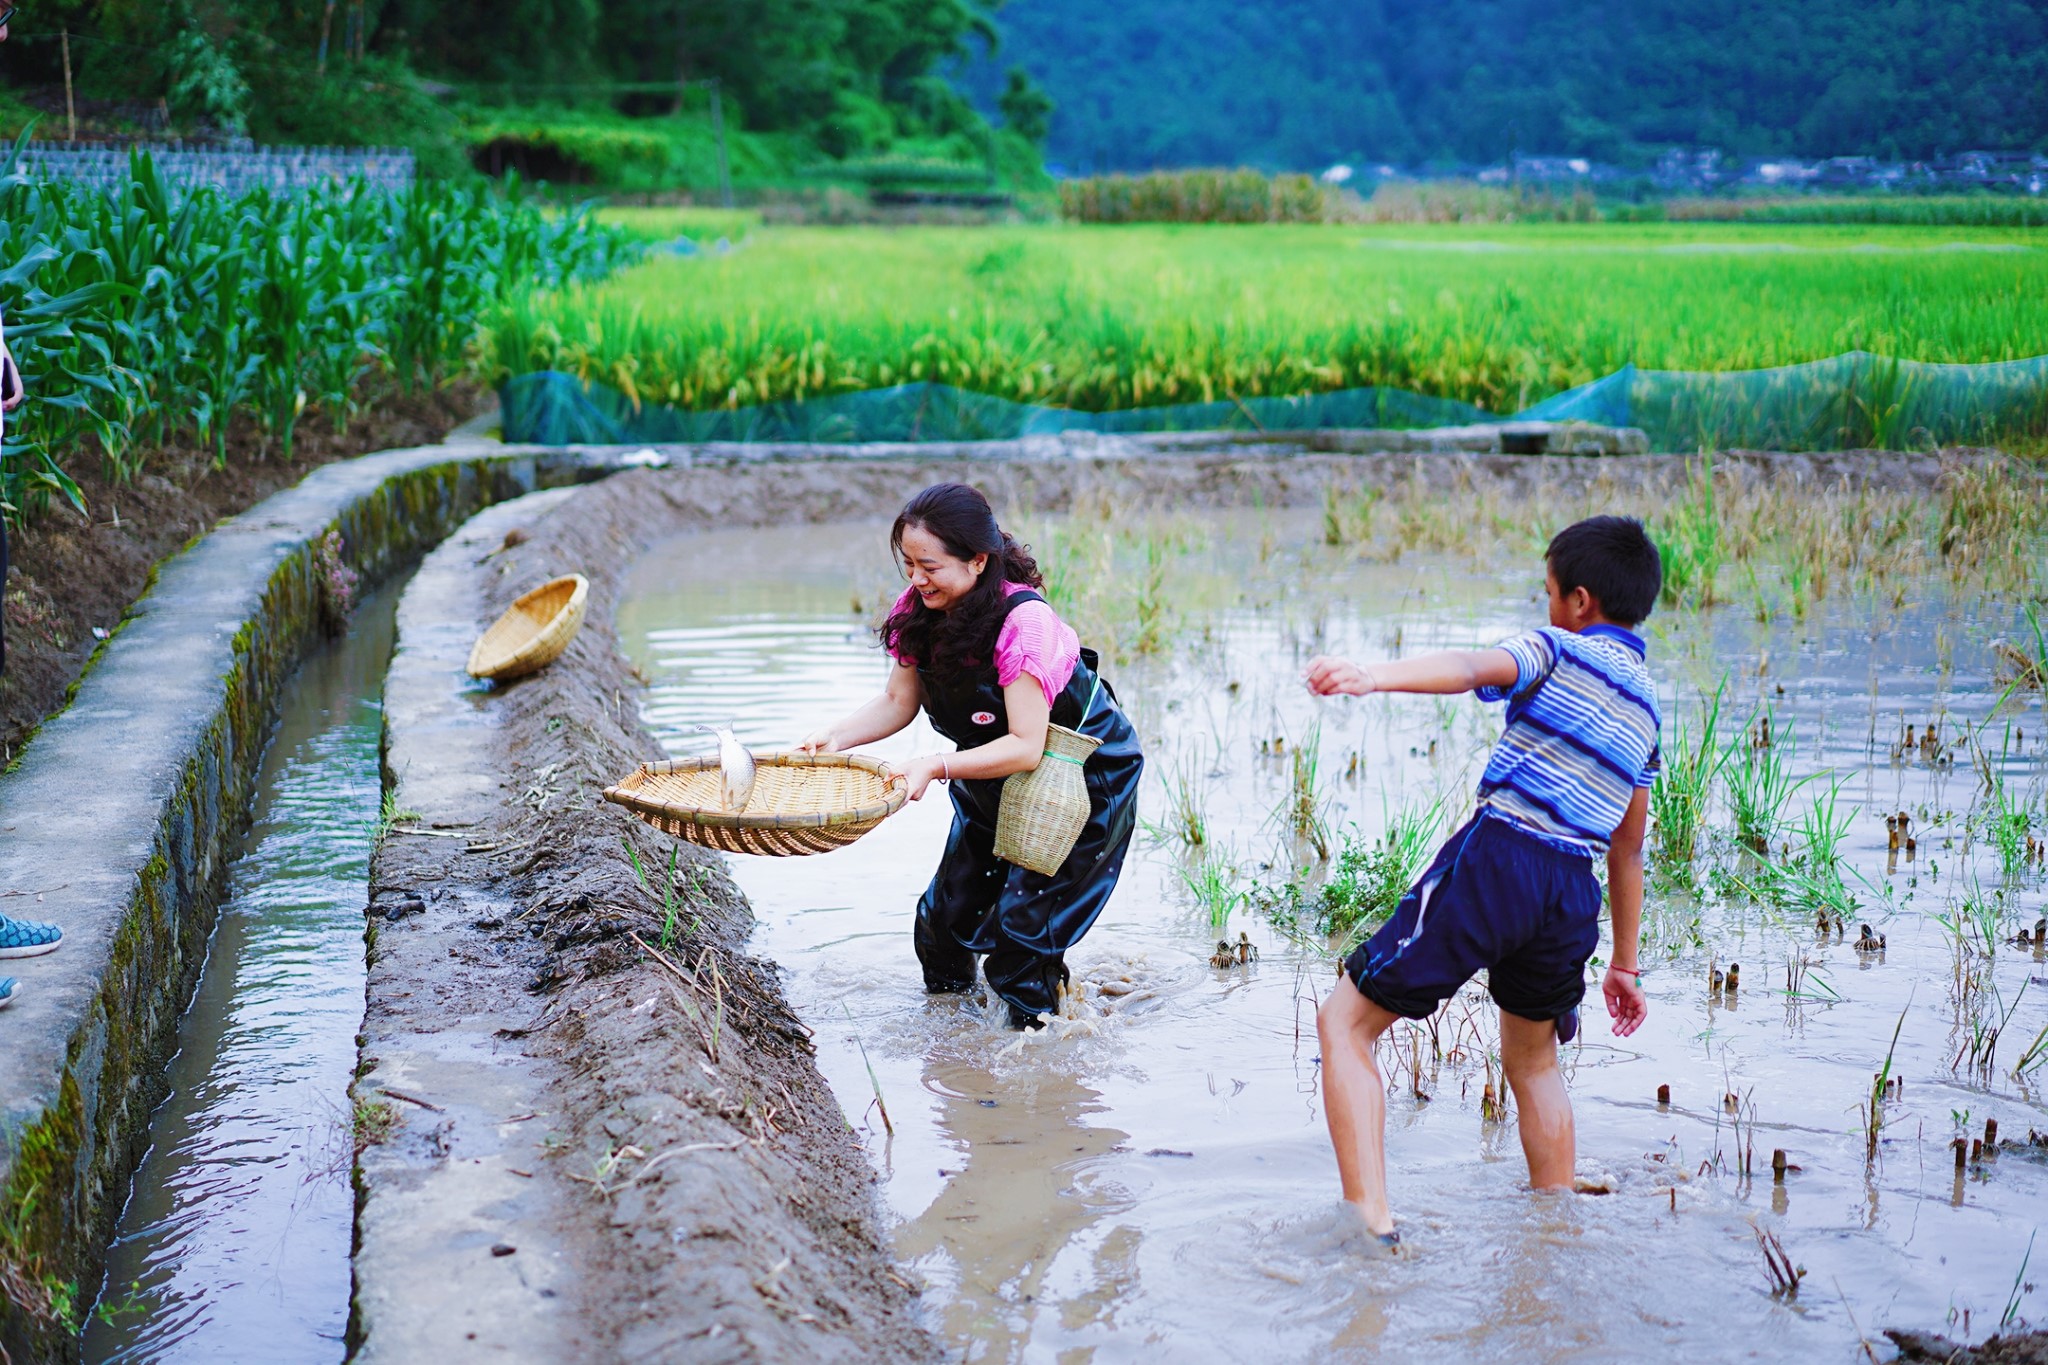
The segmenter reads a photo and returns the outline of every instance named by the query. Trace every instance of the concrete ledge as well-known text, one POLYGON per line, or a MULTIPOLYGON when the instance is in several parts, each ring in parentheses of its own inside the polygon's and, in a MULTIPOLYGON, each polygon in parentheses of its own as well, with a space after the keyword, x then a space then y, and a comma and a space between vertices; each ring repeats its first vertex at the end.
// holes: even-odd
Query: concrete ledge
POLYGON ((540 488, 591 480, 618 468, 617 454, 468 443, 388 452, 327 466, 220 527, 164 566, 155 586, 133 609, 62 713, 47 722, 0 784, 0 912, 59 923, 66 941, 55 955, 3 965, 24 983, 20 999, 0 1017, 0 1345, 16 1360, 72 1360, 78 1353, 75 1325, 50 1312, 52 1296, 90 1294, 163 1084, 160 1074, 198 970, 230 856, 282 686, 321 627, 324 604, 312 546, 330 530, 341 531, 350 561, 371 584, 407 565, 485 505, 540 488))
POLYGON ((1107 433, 1075 431, 984 441, 847 443, 841 444, 719 442, 633 446, 571 446, 564 449, 621 454, 643 449, 673 463, 741 463, 871 461, 907 462, 1121 460, 1161 455, 1260 458, 1313 454, 1401 455, 1450 454, 1525 456, 1629 456, 1649 454, 1648 438, 1640 429, 1541 421, 1418 429, 1335 429, 1261 432, 1245 431, 1107 433))
MULTIPOLYGON (((503 1361, 587 1359, 588 1344, 569 1309, 575 1259, 555 1232, 566 1219, 564 1180, 537 1140, 556 1129, 549 1091, 558 1068, 546 1059, 523 1056, 513 1042, 533 1024, 541 1003, 508 989, 495 962, 479 953, 459 954, 453 933, 380 933, 380 907, 388 902, 402 919, 407 901, 388 896, 371 908, 371 977, 355 1103, 386 1109, 389 1135, 359 1148, 350 1359, 360 1362, 409 1362, 484 1353, 503 1361), (486 1255, 492 1246, 512 1246, 514 1255, 486 1255)), ((421 566, 399 606, 399 642, 385 682, 383 757, 404 806, 430 813, 434 827, 479 828, 498 808, 499 771, 492 694, 472 688, 464 671, 480 611, 477 559, 567 497, 567 489, 537 493, 492 507, 467 523, 421 566)), ((433 899, 436 918, 456 925, 515 913, 496 889, 446 877, 430 886, 414 863, 407 887, 433 899)), ((438 864, 454 854, 430 836, 415 851, 438 864)), ((379 865, 387 869, 401 850, 379 851, 379 865)))

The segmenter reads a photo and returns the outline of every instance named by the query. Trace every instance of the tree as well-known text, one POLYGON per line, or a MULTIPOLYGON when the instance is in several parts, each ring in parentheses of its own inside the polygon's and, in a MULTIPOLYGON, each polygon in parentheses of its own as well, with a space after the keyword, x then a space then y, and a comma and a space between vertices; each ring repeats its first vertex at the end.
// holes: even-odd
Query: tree
POLYGON ((1050 134, 1054 101, 1031 77, 1023 67, 1014 65, 1008 70, 1006 87, 998 101, 998 106, 1007 127, 1034 145, 1042 145, 1050 134))

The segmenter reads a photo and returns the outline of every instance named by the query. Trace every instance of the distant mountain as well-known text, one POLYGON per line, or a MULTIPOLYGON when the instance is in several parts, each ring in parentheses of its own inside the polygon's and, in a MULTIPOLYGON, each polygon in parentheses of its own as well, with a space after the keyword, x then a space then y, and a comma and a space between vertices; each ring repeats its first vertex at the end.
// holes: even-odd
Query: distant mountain
POLYGON ((1232 164, 1310 170, 1341 160, 1410 165, 1499 162, 1514 149, 1641 165, 1672 144, 1717 146, 1737 156, 1866 154, 1909 159, 1974 148, 2048 149, 2048 0, 1477 0, 1011 0, 997 13, 1001 50, 963 64, 954 75, 983 108, 992 109, 1006 69, 1021 64, 1056 101, 1047 157, 1073 171, 1232 164))

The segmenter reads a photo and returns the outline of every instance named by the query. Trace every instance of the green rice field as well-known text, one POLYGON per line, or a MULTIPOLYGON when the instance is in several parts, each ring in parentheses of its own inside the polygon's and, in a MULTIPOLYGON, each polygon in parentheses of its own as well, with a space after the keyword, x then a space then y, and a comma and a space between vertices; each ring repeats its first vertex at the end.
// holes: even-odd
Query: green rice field
MULTIPOLYGON (((2025 228, 1731 223, 1198 225, 845 228, 749 227, 729 254, 656 255, 609 280, 516 298, 495 311, 478 343, 487 373, 563 369, 645 400, 700 410, 836 394, 926 379, 1011 399, 1097 410, 1385 385, 1508 412, 1631 363, 1647 368, 1733 370, 1802 362, 1858 349, 1919 361, 1987 362, 2048 353, 2048 235, 2025 228)), ((662 210, 633 211, 634 235, 659 238, 662 210)), ((702 235, 701 212, 678 211, 674 232, 702 235)))

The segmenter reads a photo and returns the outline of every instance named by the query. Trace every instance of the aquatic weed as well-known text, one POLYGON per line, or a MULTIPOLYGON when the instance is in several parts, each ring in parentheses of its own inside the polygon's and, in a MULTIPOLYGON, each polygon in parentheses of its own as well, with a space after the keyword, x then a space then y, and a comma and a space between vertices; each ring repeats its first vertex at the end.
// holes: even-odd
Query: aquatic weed
POLYGON ((1249 894, 1238 885, 1236 869, 1223 857, 1212 852, 1190 868, 1183 868, 1180 873, 1183 885, 1198 909, 1202 910, 1211 929, 1220 930, 1225 927, 1231 914, 1247 902, 1249 894))
POLYGON ((1793 793, 1812 778, 1792 779, 1782 751, 1791 744, 1792 728, 1788 723, 1779 735, 1772 734, 1772 714, 1766 709, 1740 739, 1731 739, 1724 754, 1728 793, 1738 841, 1755 853, 1765 854, 1781 826, 1783 809, 1793 793))
POLYGON ((1200 848, 1208 842, 1209 835, 1203 786, 1196 761, 1183 756, 1169 766, 1163 778, 1168 801, 1168 818, 1163 822, 1145 821, 1146 828, 1152 836, 1163 841, 1178 842, 1192 848, 1200 848))
POLYGON ((1662 600, 1668 605, 1698 608, 1710 607, 1717 601, 1716 581, 1722 560, 1721 521, 1716 503, 1712 457, 1703 457, 1692 469, 1688 496, 1669 503, 1662 514, 1652 520, 1650 531, 1663 566, 1662 600))
POLYGON ((1410 802, 1388 812, 1384 831, 1377 839, 1365 839, 1355 828, 1347 834, 1322 885, 1289 884, 1285 896, 1297 918, 1306 917, 1322 937, 1348 943, 1390 916, 1430 858, 1448 813, 1445 797, 1425 802, 1410 802))
POLYGON ((1689 882, 1691 865, 1696 855, 1699 832, 1705 824, 1713 787, 1730 756, 1719 744, 1718 729, 1726 683, 1725 677, 1701 704, 1697 724, 1689 727, 1681 714, 1674 717, 1662 767, 1650 792, 1650 810, 1657 837, 1656 854, 1667 867, 1682 871, 1682 880, 1689 882))
POLYGON ((1911 1001, 1910 995, 1907 1004, 1903 1007, 1896 1023, 1893 1035, 1882 1065, 1874 1075, 1864 1112, 1864 1125, 1866 1140, 1866 1161, 1874 1161, 1878 1154, 1881 1134, 1888 1118, 1884 1106, 1888 1100, 1895 1097, 1896 1087, 1892 1074, 1897 1044, 1911 1001))
POLYGON ((1286 826, 1293 840, 1314 853, 1317 861, 1327 861, 1330 853, 1330 832, 1323 814, 1323 805, 1318 786, 1321 728, 1319 723, 1311 727, 1306 737, 1294 746, 1290 755, 1290 784, 1283 808, 1286 826))

